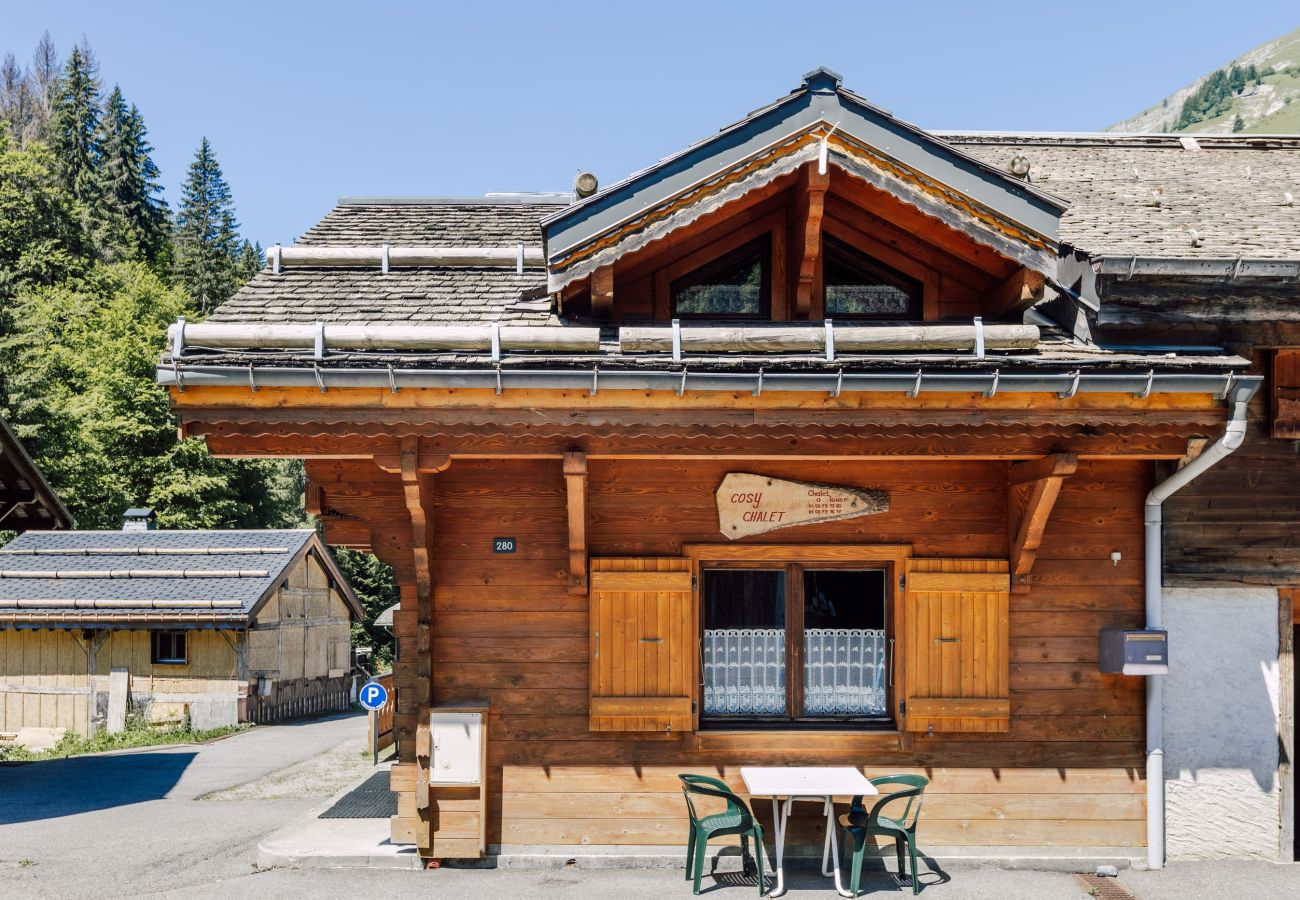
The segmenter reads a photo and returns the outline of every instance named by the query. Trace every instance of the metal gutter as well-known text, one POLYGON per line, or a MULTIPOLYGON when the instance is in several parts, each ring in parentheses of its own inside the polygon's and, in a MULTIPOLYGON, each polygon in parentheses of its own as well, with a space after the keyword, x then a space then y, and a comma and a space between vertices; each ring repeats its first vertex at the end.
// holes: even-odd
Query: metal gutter
MULTIPOLYGON (((1246 435, 1248 415, 1248 403, 1262 382, 1262 378, 1240 379, 1240 386, 1230 399, 1231 415, 1222 438, 1167 479, 1152 488, 1146 500, 1144 521, 1145 591, 1146 628, 1162 628, 1162 511, 1165 500, 1240 447, 1246 435)), ((1146 677, 1146 719, 1147 829, 1148 869, 1163 868, 1165 860, 1165 794, 1163 748, 1163 697, 1164 675, 1151 675, 1146 677)))
POLYGON ((1233 280, 1240 278, 1262 278, 1300 280, 1300 260, 1275 258, 1215 257, 1196 258, 1168 257, 1104 256, 1099 259, 1098 274, 1116 276, 1123 280, 1137 275, 1179 276, 1233 280))
POLYGON ((1142 398, 1153 393, 1210 393, 1230 401, 1242 393, 1253 394, 1262 380, 1260 376, 1242 376, 1233 372, 1209 373, 1164 373, 1153 371, 1090 373, 1078 369, 1052 373, 997 370, 979 373, 956 373, 920 367, 905 371, 856 373, 841 371, 813 372, 693 372, 687 367, 656 371, 603 370, 598 366, 565 370, 488 368, 472 369, 326 368, 316 367, 185 365, 160 365, 156 371, 159 384, 178 388, 241 385, 254 390, 261 387, 315 387, 323 392, 332 389, 378 388, 396 392, 404 388, 493 389, 498 393, 511 389, 585 390, 594 395, 600 390, 674 391, 679 395, 687 391, 786 391, 825 392, 837 397, 841 392, 893 392, 914 396, 923 392, 978 392, 982 394, 1040 392, 1057 393, 1062 400, 1078 393, 1131 393, 1142 398))

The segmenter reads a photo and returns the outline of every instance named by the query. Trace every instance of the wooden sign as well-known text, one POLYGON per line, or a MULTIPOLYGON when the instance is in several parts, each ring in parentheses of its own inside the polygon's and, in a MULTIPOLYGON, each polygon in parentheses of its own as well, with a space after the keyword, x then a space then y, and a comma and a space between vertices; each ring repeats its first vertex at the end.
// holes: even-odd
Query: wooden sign
POLYGON ((719 515, 719 528, 730 540, 791 526, 852 518, 888 511, 890 498, 883 491, 792 481, 747 473, 728 473, 716 493, 719 515))

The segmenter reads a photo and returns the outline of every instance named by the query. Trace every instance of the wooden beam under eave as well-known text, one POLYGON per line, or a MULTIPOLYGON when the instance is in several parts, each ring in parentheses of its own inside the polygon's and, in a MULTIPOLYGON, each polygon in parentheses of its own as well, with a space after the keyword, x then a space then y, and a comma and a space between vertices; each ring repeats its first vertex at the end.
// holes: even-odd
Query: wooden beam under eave
POLYGON ((1010 563, 1014 592, 1021 593, 1028 590, 1028 581, 1052 511, 1058 498, 1064 478, 1077 471, 1078 456, 1068 453, 1058 453, 1040 459, 1011 466, 1009 476, 1009 521, 1013 522, 1010 546, 1010 563), (1020 507, 1019 495, 1027 491, 1028 495, 1020 507))
POLYGON ((808 319, 811 312, 822 248, 822 221, 824 213, 826 192, 829 185, 829 174, 819 172, 813 163, 805 167, 801 184, 795 188, 796 194, 795 214, 790 223, 794 231, 791 247, 798 261, 794 301, 793 318, 808 319))
POLYGON ((1023 267, 1002 282, 988 294, 985 309, 986 315, 992 317, 1019 312, 1029 308, 1043 299, 1045 291, 1045 278, 1042 273, 1023 267))
POLYGON ((614 288, 614 273, 612 265, 605 265, 592 272, 590 284, 591 306, 592 317, 598 319, 611 319, 613 314, 614 288))
POLYGON ((586 594, 588 589, 587 560, 587 458, 584 452, 566 452, 563 457, 563 472, 565 477, 567 492, 568 546, 569 556, 569 592, 575 594, 586 594))

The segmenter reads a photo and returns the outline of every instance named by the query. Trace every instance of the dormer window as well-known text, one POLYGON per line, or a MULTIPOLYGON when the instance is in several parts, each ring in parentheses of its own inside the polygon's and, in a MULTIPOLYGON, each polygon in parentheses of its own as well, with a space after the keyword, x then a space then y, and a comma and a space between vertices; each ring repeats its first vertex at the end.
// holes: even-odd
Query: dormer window
POLYGON ((829 235, 823 235, 825 318, 850 318, 922 319, 923 286, 921 282, 867 256, 829 235))
POLYGON ((734 250, 672 282, 670 292, 673 317, 727 319, 769 319, 770 275, 770 242, 767 236, 734 250))

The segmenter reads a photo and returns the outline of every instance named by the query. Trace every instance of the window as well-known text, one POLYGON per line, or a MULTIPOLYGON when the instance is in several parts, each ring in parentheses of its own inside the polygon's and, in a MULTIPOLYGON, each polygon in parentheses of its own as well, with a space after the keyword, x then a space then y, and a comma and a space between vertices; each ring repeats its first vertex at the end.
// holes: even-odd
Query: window
POLYGON ((186 631, 152 631, 151 636, 151 662, 155 664, 187 664, 186 647, 186 631))
POLYGON ((887 578, 885 569, 852 569, 795 564, 778 567, 710 567, 702 570, 702 660, 703 690, 702 719, 720 723, 799 723, 807 725, 850 720, 868 724, 889 722, 890 652, 887 578))
POLYGON ((672 282, 669 289, 673 317, 685 318, 766 318, 769 314, 770 282, 770 242, 768 236, 741 247, 703 266, 672 282))
POLYGON ((825 318, 869 318, 921 319, 923 288, 921 282, 864 255, 847 244, 828 235, 823 235, 825 310, 825 318))

